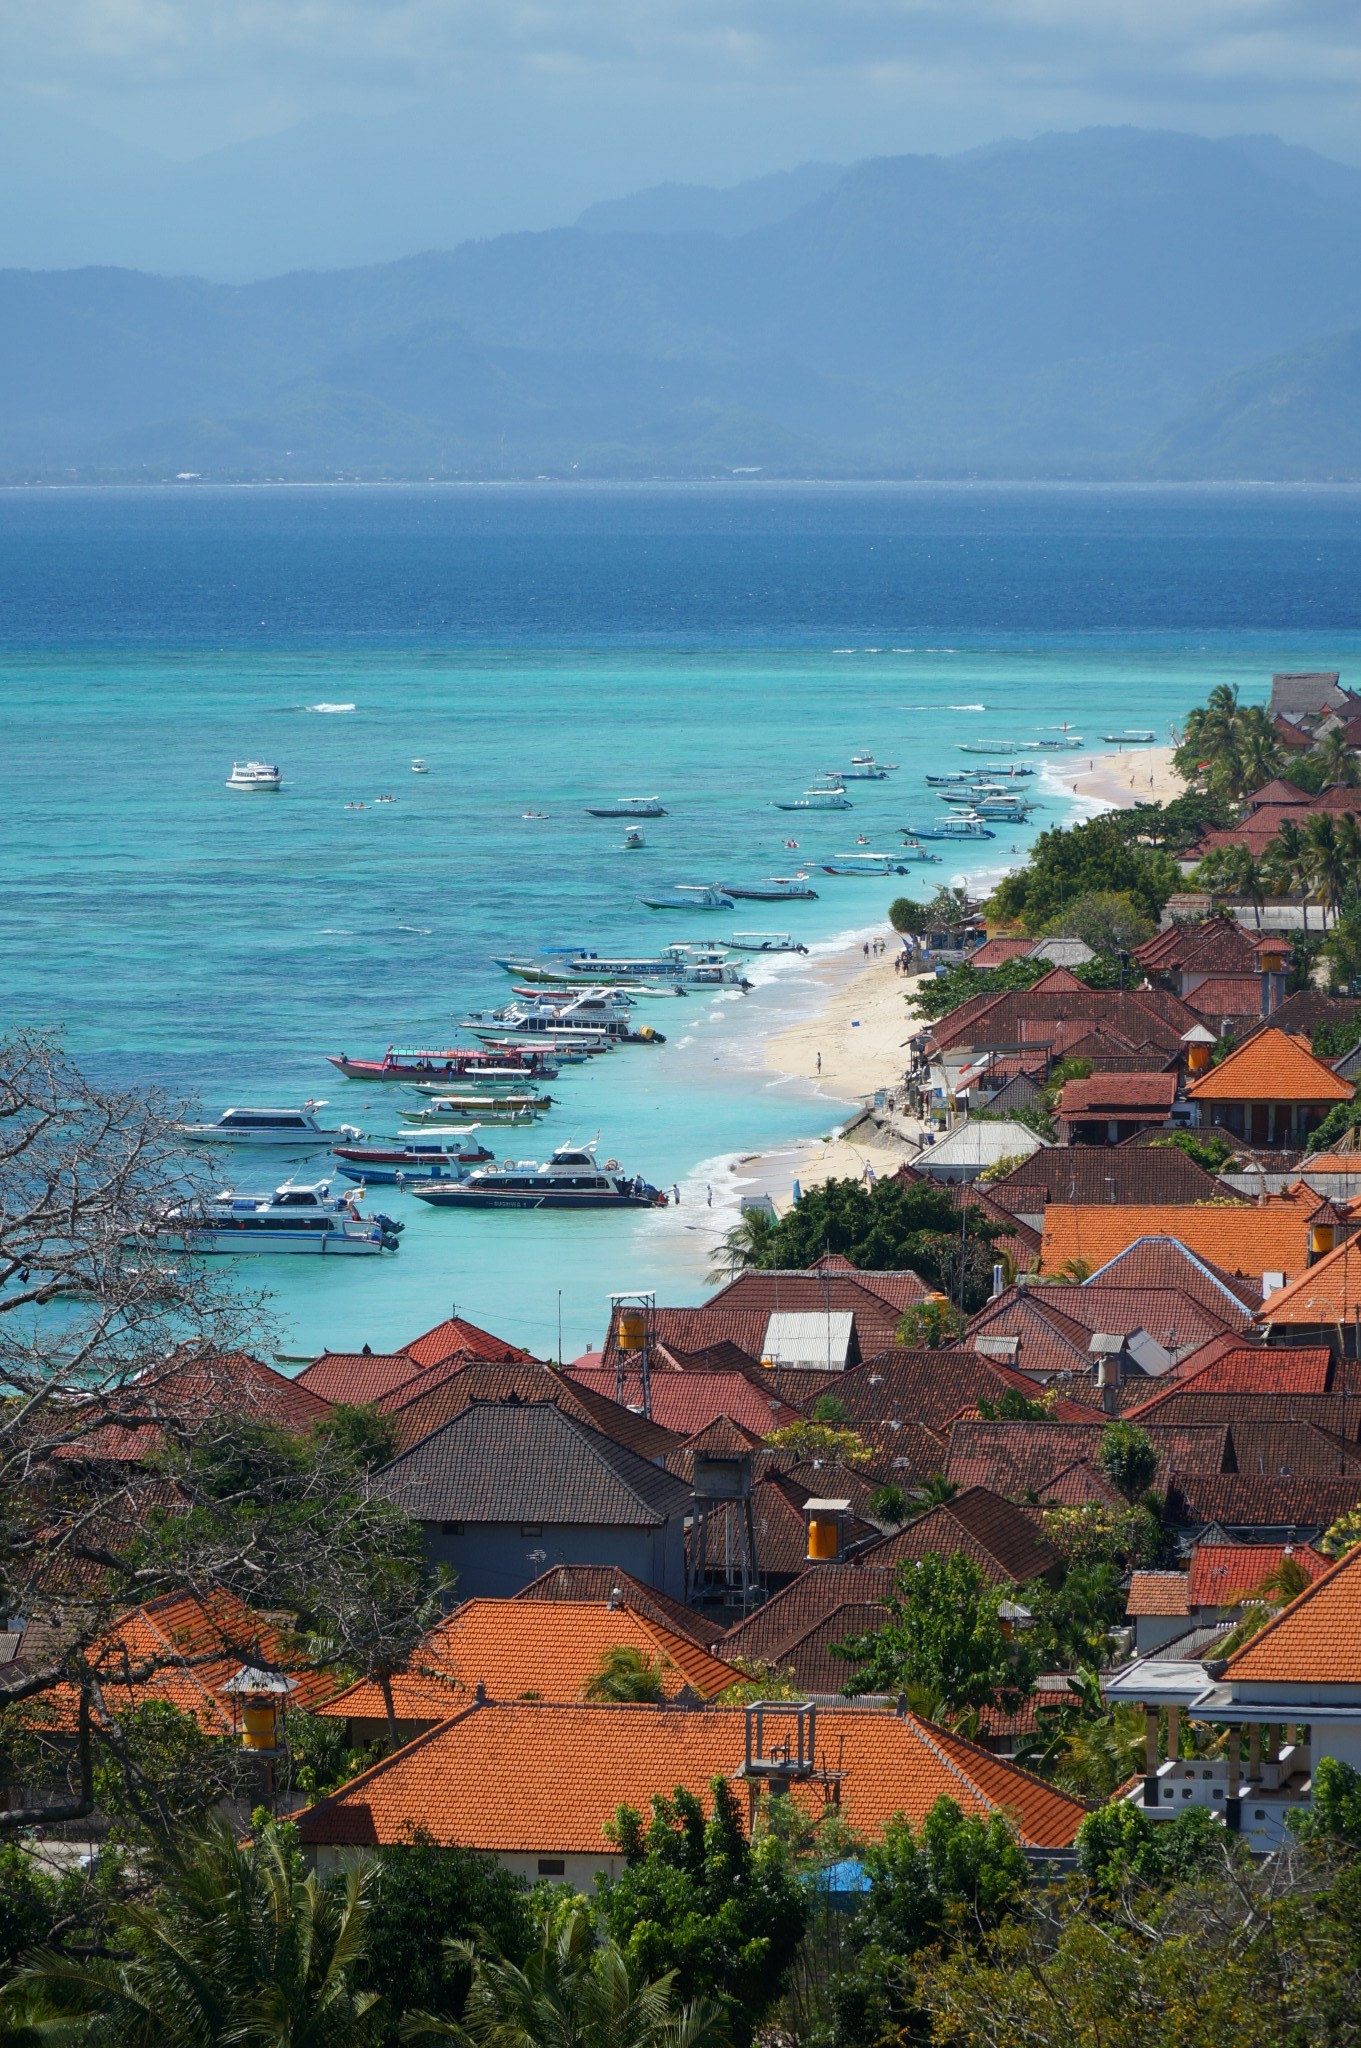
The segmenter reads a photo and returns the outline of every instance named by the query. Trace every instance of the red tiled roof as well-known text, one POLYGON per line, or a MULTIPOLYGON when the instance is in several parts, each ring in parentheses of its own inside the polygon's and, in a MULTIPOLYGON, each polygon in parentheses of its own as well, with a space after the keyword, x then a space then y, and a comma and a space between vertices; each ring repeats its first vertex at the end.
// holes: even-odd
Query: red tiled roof
POLYGON ((1259 1590, 1264 1580, 1279 1569, 1287 1555, 1313 1580, 1321 1576, 1329 1568, 1328 1561, 1307 1544, 1197 1544, 1190 1562, 1188 1604, 1191 1608, 1236 1606, 1259 1590))
POLYGON ((1207 1361, 1192 1374, 1180 1374, 1172 1384, 1162 1383, 1140 1406, 1140 1414, 1154 1413, 1164 1402, 1180 1394, 1328 1394, 1333 1380, 1333 1357, 1326 1346, 1274 1348, 1241 1345, 1207 1361))
POLYGON ((562 1565, 553 1567, 510 1597, 523 1602, 588 1601, 615 1601, 653 1619, 674 1634, 688 1635, 691 1640, 709 1646, 725 1632, 723 1624, 668 1597, 614 1566, 562 1565))
POLYGON ((549 1399, 578 1420, 657 1462, 679 1445, 680 1435, 616 1403, 604 1390, 532 1360, 507 1365, 468 1360, 451 1372, 435 1367, 393 1393, 383 1405, 395 1428, 397 1453, 407 1450, 475 1401, 500 1402, 513 1395, 525 1400, 549 1399))
POLYGON ((1225 1676, 1229 1683, 1252 1681, 1278 1685, 1355 1685, 1361 1682, 1361 1546, 1348 1551, 1339 1562, 1285 1608, 1228 1661, 1225 1676))
POLYGON ((1315 1327, 1352 1323, 1356 1308, 1361 1305, 1361 1236, 1348 1238, 1305 1270, 1295 1269, 1297 1277, 1287 1279, 1287 1284, 1263 1302, 1260 1319, 1270 1328, 1296 1326, 1315 1327))
POLYGON ((1192 1207, 1097 1206, 1076 1210, 1053 1203, 1046 1209, 1042 1269, 1057 1274, 1077 1259, 1097 1269, 1143 1239, 1170 1238, 1229 1272, 1260 1277, 1264 1271, 1298 1274, 1306 1268, 1310 1251, 1308 1218, 1297 1206, 1269 1199, 1263 1204, 1192 1207))
POLYGON ((1203 1017, 1217 1021, 1223 1018, 1260 1018, 1262 1005, 1262 984, 1259 974, 1210 976, 1186 993, 1183 1000, 1203 1017))
MULTIPOLYGON (((563 1702, 579 1701, 611 1650, 627 1646, 638 1650, 659 1670, 665 1695, 671 1699, 687 1689, 699 1699, 711 1699, 734 1681, 732 1671, 688 1635, 678 1634, 645 1613, 607 1600, 531 1604, 511 1599, 477 1598, 468 1601, 429 1633, 391 1681, 395 1717, 401 1722, 445 1720, 467 1702, 480 1682, 491 1700, 534 1698, 563 1702)), ((362 1680, 335 1696, 322 1711, 334 1717, 382 1721, 387 1711, 382 1689, 375 1681, 362 1680)))
POLYGON ((1158 1144, 1141 1147, 1071 1146, 1042 1147, 985 1191, 996 1206, 1014 1214, 1041 1213, 1047 1202, 1105 1203, 1110 1201, 1170 1206, 1230 1197, 1231 1191, 1174 1144, 1158 1144))
MULTIPOLYGON (((683 1440, 726 1416, 745 1429, 764 1436, 799 1419, 802 1410, 775 1396, 773 1373, 765 1386, 743 1372, 700 1371, 677 1373, 653 1371, 651 1378, 652 1421, 683 1440)), ((587 1371, 568 1367, 563 1377, 587 1389, 599 1383, 613 1396, 616 1385, 614 1367, 588 1377, 587 1371)), ((642 1405, 641 1376, 632 1370, 626 1377, 625 1403, 642 1405)), ((815 1391, 820 1393, 825 1375, 808 1375, 819 1382, 815 1391)), ((795 1374, 781 1373, 781 1384, 787 1386, 795 1374)))
POLYGON ((1301 1041, 1278 1029, 1268 1028, 1241 1044, 1218 1065, 1188 1084, 1187 1095, 1198 1102, 1296 1102, 1314 1104, 1351 1101, 1355 1091, 1351 1083, 1343 1081, 1321 1060, 1316 1058, 1301 1041))
POLYGON ((332 1404, 367 1405, 418 1377, 418 1370, 407 1353, 382 1354, 363 1351, 358 1353, 323 1353, 298 1374, 294 1384, 320 1396, 332 1404))
POLYGON ((455 1353, 463 1352, 490 1362, 508 1363, 532 1359, 532 1354, 497 1337, 455 1314, 400 1348, 422 1368, 436 1365, 455 1353))
POLYGON ((1178 1077, 1173 1073, 1149 1072, 1106 1072, 1065 1082, 1060 1096, 1059 1113, 1062 1118, 1101 1116, 1121 1117, 1130 1114, 1154 1114, 1164 1122, 1177 1095, 1178 1077))
POLYGON ((1132 1573, 1125 1611, 1127 1618, 1176 1616, 1185 1616, 1188 1611, 1188 1575, 1184 1572, 1172 1571, 1136 1570, 1132 1573))
MULTIPOLYGON (((683 1784, 700 1795, 716 1776, 734 1778, 745 1757, 747 1722, 741 1711, 708 1708, 686 1711, 644 1706, 514 1705, 472 1707, 375 1766, 300 1818, 302 1843, 353 1846, 398 1843, 417 1825, 438 1841, 491 1852, 610 1854, 603 1830, 621 1804, 646 1813, 652 1798, 683 1784)), ((874 1837, 896 1813, 918 1825, 943 1793, 951 1796, 967 1815, 1005 1814, 1028 1846, 1069 1846, 1086 1811, 1080 1803, 975 1746, 919 1720, 849 1707, 821 1711, 817 1723, 819 1762, 839 1772, 841 1812, 855 1832, 874 1837)))
MULTIPOLYGON (((128 1386, 119 1404, 128 1413, 144 1407, 148 1417, 146 1424, 104 1423, 80 1434, 78 1418, 73 1421, 74 1441, 55 1452, 66 1460, 96 1459, 124 1463, 140 1462, 161 1447, 164 1423, 172 1421, 182 1429, 197 1429, 214 1416, 231 1414, 303 1432, 331 1412, 331 1403, 247 1353, 238 1351, 192 1355, 149 1370, 128 1386)), ((110 1403, 102 1400, 91 1412, 104 1413, 110 1403)))
POLYGON ((969 964, 977 969, 986 970, 1031 953, 1036 942, 1032 938, 999 936, 989 939, 969 956, 969 964))
POLYGON ((1261 1300, 1260 1276, 1250 1279, 1231 1273, 1180 1243, 1175 1237, 1143 1238, 1112 1258, 1090 1275, 1090 1282, 1135 1287, 1173 1286, 1212 1310, 1235 1318, 1240 1329, 1253 1320, 1261 1300))
POLYGON ((1049 1575, 1062 1567, 1062 1557, 1038 1532, 1033 1522, 1010 1501, 979 1486, 963 1490, 947 1502, 931 1507, 910 1524, 867 1548, 866 1557, 871 1564, 896 1565, 935 1553, 944 1557, 961 1551, 972 1558, 990 1581, 1014 1585, 1049 1575))

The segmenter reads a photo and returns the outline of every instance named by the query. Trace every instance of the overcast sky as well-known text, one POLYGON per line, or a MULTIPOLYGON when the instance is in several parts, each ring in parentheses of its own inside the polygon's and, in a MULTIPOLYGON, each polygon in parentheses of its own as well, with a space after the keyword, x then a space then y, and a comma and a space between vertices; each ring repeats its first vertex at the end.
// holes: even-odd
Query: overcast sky
POLYGON ((537 164, 537 109, 552 104, 619 128, 633 184, 669 176, 729 178, 818 156, 844 161, 886 150, 949 150, 1048 128, 1120 121, 1218 134, 1268 130, 1352 161, 1361 160, 1361 7, 1352 0, 685 0, 0 0, 0 63, 11 94, 182 157, 323 116, 392 113, 419 101, 527 112, 520 140, 530 171, 551 179, 552 163, 537 164))

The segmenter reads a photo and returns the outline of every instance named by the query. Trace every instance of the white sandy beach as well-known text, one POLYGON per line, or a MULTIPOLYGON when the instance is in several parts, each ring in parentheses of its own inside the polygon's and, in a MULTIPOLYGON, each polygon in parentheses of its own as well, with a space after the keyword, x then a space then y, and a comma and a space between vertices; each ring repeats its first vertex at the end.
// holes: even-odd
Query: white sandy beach
MULTIPOLYGON (((820 960, 815 971, 827 994, 817 1013, 770 1036, 764 1047, 765 1062, 775 1070, 822 1083, 837 1100, 870 1098, 881 1089, 892 1095, 900 1088, 907 1057, 904 1043, 913 1029, 908 1003, 916 978, 894 973, 892 952, 866 966, 859 945, 820 960)), ((835 1178, 859 1178, 869 1165, 877 1175, 893 1172, 918 1149, 919 1126, 907 1116, 891 1116, 886 1128, 863 1122, 845 1135, 742 1160, 735 1175, 743 1191, 768 1192, 780 1210, 790 1205, 794 1179, 804 1188, 835 1178)), ((1133 747, 1119 752, 1080 757, 1061 770, 1051 763, 1047 772, 1092 810, 1128 808, 1140 801, 1166 802, 1185 792, 1171 765, 1172 747, 1133 747)), ((891 949, 898 937, 884 927, 891 949)))

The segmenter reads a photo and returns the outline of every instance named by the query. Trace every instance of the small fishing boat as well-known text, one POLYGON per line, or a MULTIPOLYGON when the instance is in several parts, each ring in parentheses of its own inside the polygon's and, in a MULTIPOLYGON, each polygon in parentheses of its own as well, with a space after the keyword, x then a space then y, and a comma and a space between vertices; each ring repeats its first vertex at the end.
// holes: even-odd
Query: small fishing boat
POLYGON ((853 807, 842 788, 810 788, 801 797, 786 801, 776 801, 772 807, 784 812, 848 810, 853 807))
POLYGON ((176 1126, 177 1134, 196 1144, 226 1144, 256 1148, 281 1149, 299 1153, 330 1148, 338 1137, 357 1139, 362 1136, 352 1125, 342 1125, 334 1129, 324 1129, 317 1123, 316 1110, 327 1105, 323 1102, 310 1102, 301 1109, 230 1108, 212 1123, 182 1123, 176 1126))
POLYGON ((413 757, 410 764, 411 773, 421 775, 429 773, 428 763, 421 757, 413 757))
POLYGON ((478 1126, 529 1126, 549 1106, 546 1098, 521 1101, 512 1099, 471 1102, 465 1096, 435 1097, 419 1110, 401 1110, 397 1113, 404 1123, 456 1137, 464 1137, 471 1127, 466 1119, 473 1114, 478 1126))
POLYGON ((953 771, 942 774, 928 774, 923 778, 928 785, 939 787, 965 784, 971 781, 977 771, 971 770, 953 771))
POLYGON ((1036 772, 1034 768, 1028 765, 1008 763, 1009 764, 989 764, 982 772, 992 776, 1010 778, 1033 778, 1036 772))
POLYGON ((888 769, 874 761, 873 756, 864 756, 856 755, 847 769, 838 772, 843 780, 882 780, 888 777, 888 769))
POLYGON ((658 898, 640 896, 637 900, 650 909, 661 911, 707 911, 730 910, 735 906, 731 898, 714 884, 676 884, 668 895, 658 898))
POLYGON ((773 901, 786 900, 816 900, 818 892, 810 886, 806 874, 793 877, 771 877, 758 884, 735 885, 728 883, 721 885, 726 895, 741 900, 773 901))
POLYGON ((788 953, 807 954, 808 947, 794 940, 788 933, 766 932, 735 932, 728 943, 735 949, 755 953, 788 953))
POLYGON ((271 1193, 251 1194, 229 1189, 207 1199, 177 1205, 165 1211, 158 1235, 168 1247, 195 1253, 304 1253, 329 1256, 370 1256, 398 1248, 398 1226, 385 1216, 362 1217, 354 1191, 332 1197, 329 1180, 312 1183, 286 1182, 271 1193))
POLYGON ((1078 750, 1087 744, 1080 734, 1070 737, 1054 739, 1045 739, 1024 743, 1028 750, 1051 751, 1078 750))
POLYGON ((624 834, 621 850, 642 850, 645 845, 644 834, 636 827, 629 827, 624 834))
POLYGON ((823 872, 832 875, 883 875, 904 873, 905 869, 900 859, 891 855, 870 851, 864 851, 837 856, 833 861, 820 864, 823 872))
POLYGON ((635 797, 619 797, 610 805, 585 807, 588 815, 601 818, 619 818, 660 817, 668 815, 657 796, 647 798, 635 797))
POLYGON ((892 763, 876 764, 874 754, 866 748, 855 752, 851 758, 853 767, 875 766, 881 768, 885 774, 898 771, 898 764, 892 763))
POLYGON ((501 1072, 513 1067, 523 1078, 556 1078, 556 1070, 542 1051, 529 1048, 501 1058, 480 1047, 460 1047, 432 1050, 391 1046, 380 1060, 353 1060, 346 1054, 327 1056, 330 1063, 348 1078, 369 1082, 413 1083, 466 1080, 483 1071, 501 1072))
POLYGON ((1122 732, 1105 734, 1101 736, 1106 743, 1129 744, 1145 744, 1154 742, 1155 734, 1152 730, 1127 730, 1122 732))
POLYGON ((664 1207, 667 1197, 640 1176, 624 1174, 615 1160, 607 1160, 602 1168, 596 1159, 597 1142, 582 1146, 569 1144, 555 1148, 548 1162, 521 1160, 476 1170, 459 1182, 408 1185, 408 1192, 436 1207, 476 1209, 570 1209, 664 1207))
POLYGON ((975 754, 1015 753, 1022 743, 991 740, 955 743, 957 750, 975 754))
POLYGON ((243 762, 234 762, 225 786, 231 789, 251 791, 278 791, 282 785, 282 771, 278 766, 254 760, 243 762))
POLYGON ((898 856, 905 861, 915 861, 921 863, 941 863, 942 856, 920 845, 916 837, 906 837, 898 856))

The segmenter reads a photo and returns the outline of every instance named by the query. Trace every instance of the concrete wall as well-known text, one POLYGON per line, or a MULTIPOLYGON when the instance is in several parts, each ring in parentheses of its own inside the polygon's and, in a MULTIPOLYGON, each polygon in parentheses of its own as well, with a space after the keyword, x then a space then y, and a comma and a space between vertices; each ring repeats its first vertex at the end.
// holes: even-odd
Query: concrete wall
MULTIPOLYGON (((505 1869, 533 1884, 541 1878, 570 1885, 576 1891, 589 1895, 595 1891, 597 1878, 602 1874, 617 1878, 623 1867, 623 1857, 609 1853, 602 1837, 601 1853, 498 1851, 484 1852, 505 1869), (562 1870, 541 1868, 546 1863, 550 1865, 563 1864, 562 1870)), ((371 1858, 375 1851, 323 1845, 307 1853, 318 1875, 324 1878, 344 1874, 359 1860, 371 1858)))
POLYGON ((423 1524, 427 1555, 433 1565, 450 1565, 457 1574, 456 1592, 460 1599, 481 1596, 505 1597, 515 1593, 557 1564, 585 1564, 617 1568, 680 1601, 685 1597, 684 1522, 678 1514, 661 1528, 548 1525, 528 1531, 523 1525, 506 1523, 465 1523, 451 1530, 438 1523, 423 1524))

